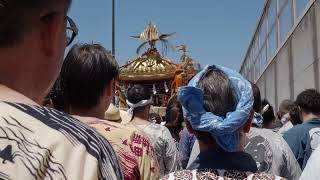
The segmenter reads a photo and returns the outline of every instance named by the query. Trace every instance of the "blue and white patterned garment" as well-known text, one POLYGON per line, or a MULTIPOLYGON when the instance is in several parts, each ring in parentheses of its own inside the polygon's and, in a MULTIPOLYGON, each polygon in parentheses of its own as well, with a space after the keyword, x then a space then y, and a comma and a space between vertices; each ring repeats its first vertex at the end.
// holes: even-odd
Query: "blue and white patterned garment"
POLYGON ((307 121, 306 121, 301 124, 295 126, 283 134, 283 136, 286 141, 292 150, 292 151, 296 158, 302 170, 303 170, 308 161, 308 160, 312 153, 320 144, 320 119, 312 119, 307 121))
POLYGON ((256 112, 254 113, 254 117, 252 121, 252 125, 257 127, 262 128, 263 126, 263 118, 261 114, 256 112))
POLYGON ((196 137, 192 134, 188 132, 187 128, 184 128, 180 133, 179 149, 180 157, 181 164, 183 169, 184 169, 187 167, 190 157, 192 150, 193 147, 196 140, 196 137))
POLYGON ((302 174, 301 175, 300 180, 318 180, 320 177, 320 173, 319 169, 320 165, 320 147, 318 147, 312 154, 308 161, 308 162, 302 174))
POLYGON ((8 180, 13 179, 34 179, 38 180, 43 179, 58 179, 63 180, 72 179, 83 180, 87 179, 94 180, 104 180, 123 179, 120 165, 116 154, 109 142, 95 131, 79 121, 61 112, 52 109, 39 106, 5 102, 0 101, 0 179, 8 180))
POLYGON ((156 157, 158 161, 160 169, 160 177, 180 169, 179 160, 179 154, 174 141, 169 130, 164 126, 154 123, 149 123, 151 124, 146 124, 134 125, 149 138, 154 148, 156 157))
POLYGON ((239 129, 246 123, 250 114, 252 110, 253 102, 253 97, 251 84, 245 79, 237 72, 227 68, 215 65, 210 65, 212 66, 207 66, 200 72, 189 82, 188 86, 183 87, 178 90, 178 99, 182 105, 184 117, 189 121, 193 129, 199 131, 208 132, 215 138, 218 145, 226 151, 230 152, 234 152, 238 150, 240 143, 240 133, 239 129), (211 112, 207 112, 204 108, 203 104, 203 98, 204 94, 202 90, 198 86, 199 82, 209 71, 215 69, 219 69, 223 71, 229 79, 234 89, 234 91, 238 101, 238 104, 235 111, 227 113, 226 118, 217 116, 211 112))

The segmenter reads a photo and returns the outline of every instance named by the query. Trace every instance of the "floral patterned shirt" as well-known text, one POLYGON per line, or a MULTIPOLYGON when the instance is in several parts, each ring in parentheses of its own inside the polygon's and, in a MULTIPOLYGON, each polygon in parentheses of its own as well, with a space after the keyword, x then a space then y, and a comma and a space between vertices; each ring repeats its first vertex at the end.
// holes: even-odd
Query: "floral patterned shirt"
POLYGON ((94 128, 108 140, 118 155, 124 176, 125 179, 129 180, 140 179, 147 180, 159 179, 159 167, 154 153, 154 149, 148 138, 141 132, 135 127, 131 125, 122 125, 118 123, 98 119, 89 117, 76 117, 83 122, 94 128))
POLYGON ((160 175, 161 177, 169 173, 176 171, 180 169, 179 156, 174 140, 171 135, 170 131, 164 126, 154 123, 149 123, 151 124, 141 125, 135 125, 135 126, 147 135, 150 139, 152 144, 155 149, 156 157, 160 167, 160 175))

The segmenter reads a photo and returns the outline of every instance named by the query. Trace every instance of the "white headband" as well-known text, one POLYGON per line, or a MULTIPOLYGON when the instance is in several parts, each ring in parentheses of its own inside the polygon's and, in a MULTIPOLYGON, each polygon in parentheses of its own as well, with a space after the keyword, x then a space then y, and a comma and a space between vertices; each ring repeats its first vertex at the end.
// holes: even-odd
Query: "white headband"
POLYGON ((270 106, 268 103, 265 107, 264 105, 264 109, 263 107, 261 114, 262 115, 267 111, 269 111, 267 110, 271 107, 270 106))
POLYGON ((153 103, 152 98, 148 99, 150 100, 143 100, 135 104, 132 103, 127 100, 126 102, 127 104, 130 108, 127 112, 130 117, 132 118, 133 116, 133 112, 135 108, 139 107, 143 107, 149 105, 153 103))

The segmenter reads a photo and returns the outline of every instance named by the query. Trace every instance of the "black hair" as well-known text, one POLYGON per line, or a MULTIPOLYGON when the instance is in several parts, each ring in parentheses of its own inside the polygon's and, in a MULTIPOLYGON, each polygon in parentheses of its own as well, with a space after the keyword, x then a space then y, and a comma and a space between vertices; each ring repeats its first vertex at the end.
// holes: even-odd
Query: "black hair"
POLYGON ((54 108, 60 111, 62 111, 68 113, 68 110, 64 95, 64 91, 62 86, 60 78, 58 78, 55 83, 48 95, 51 101, 54 108))
POLYGON ((300 115, 300 110, 298 106, 296 105, 295 105, 290 109, 289 113, 290 117, 290 120, 293 125, 302 124, 302 121, 300 115))
MULTIPOLYGON (((57 0, 0 0, 0 47, 8 47, 14 45, 19 41, 20 41, 24 34, 29 28, 33 26, 31 24, 33 20, 43 9, 51 7, 57 4, 57 0)), ((68 9, 71 3, 71 0, 66 0, 67 4, 68 9)))
POLYGON ((154 121, 156 122, 154 123, 160 124, 164 121, 163 120, 161 116, 157 113, 150 113, 149 116, 149 120, 153 122, 154 121))
POLYGON ((254 98, 254 101, 253 108, 256 113, 260 113, 262 104, 261 100, 261 96, 260 91, 257 85, 251 82, 252 90, 254 98))
POLYGON ((270 123, 273 123, 276 117, 275 118, 274 110, 273 106, 270 104, 268 100, 264 99, 263 101, 262 99, 262 107, 264 107, 268 105, 269 105, 269 108, 262 114, 263 120, 263 127, 267 127, 270 123))
POLYGON ((151 93, 149 89, 145 86, 137 84, 134 85, 128 89, 127 96, 128 101, 131 103, 135 104, 143 100, 149 100, 151 97, 151 93))
POLYGON ((172 96, 174 97, 171 97, 167 105, 166 110, 166 117, 165 115, 166 125, 164 125, 168 128, 171 133, 171 134, 175 140, 179 141, 179 133, 183 128, 182 124, 183 124, 184 119, 183 114, 182 107, 178 100, 176 96, 172 96))
POLYGON ((103 94, 105 89, 109 83, 113 80, 117 79, 119 74, 119 68, 118 64, 109 51, 108 52, 105 48, 98 44, 86 44, 82 45, 76 44, 71 49, 67 55, 63 64, 60 76, 61 85, 63 90, 63 94, 65 101, 68 105, 73 106, 77 108, 91 108, 97 105, 100 101, 100 99, 103 94))
MULTIPOLYGON (((134 85, 128 89, 127 94, 127 98, 129 102, 134 104, 138 103, 143 100, 149 100, 151 97, 151 93, 150 89, 146 86, 140 85, 141 84, 136 84, 134 85)), ((134 114, 138 112, 139 112, 145 108, 143 107, 139 107, 134 109, 134 114)))
POLYGON ((298 95, 295 103, 300 107, 303 112, 308 113, 319 114, 320 112, 320 95, 318 91, 314 89, 308 89, 302 92, 298 95))

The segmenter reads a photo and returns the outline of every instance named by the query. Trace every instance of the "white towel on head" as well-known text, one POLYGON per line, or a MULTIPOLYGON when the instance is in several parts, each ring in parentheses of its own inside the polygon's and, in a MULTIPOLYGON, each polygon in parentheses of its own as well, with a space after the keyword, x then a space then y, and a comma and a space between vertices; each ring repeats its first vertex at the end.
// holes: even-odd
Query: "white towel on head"
POLYGON ((133 112, 135 108, 139 107, 143 107, 149 105, 153 103, 152 98, 148 100, 143 100, 135 104, 132 103, 127 100, 126 102, 129 107, 130 107, 127 112, 128 112, 128 114, 132 119, 133 115, 133 112))

